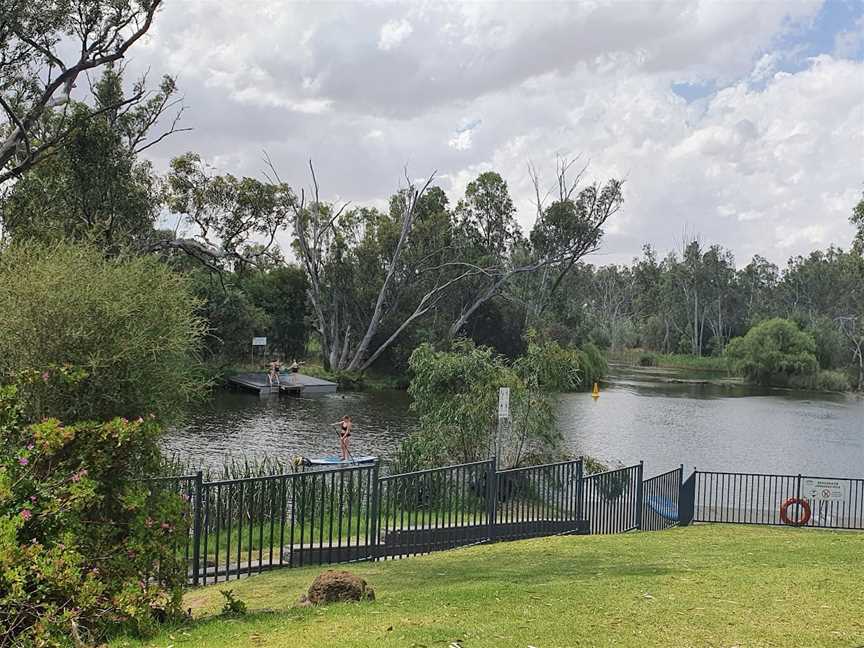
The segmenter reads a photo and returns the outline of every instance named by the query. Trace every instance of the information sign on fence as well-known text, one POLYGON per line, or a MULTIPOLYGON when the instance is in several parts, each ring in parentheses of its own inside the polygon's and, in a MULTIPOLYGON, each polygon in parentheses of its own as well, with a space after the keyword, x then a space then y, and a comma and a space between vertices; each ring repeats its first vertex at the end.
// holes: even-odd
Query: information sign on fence
POLYGON ((267 338, 265 337, 253 337, 252 340, 252 346, 266 346, 267 344, 267 338))
POLYGON ((802 495, 803 497, 812 501, 819 501, 844 502, 848 499, 848 481, 837 479, 813 478, 803 478, 801 483, 802 495))

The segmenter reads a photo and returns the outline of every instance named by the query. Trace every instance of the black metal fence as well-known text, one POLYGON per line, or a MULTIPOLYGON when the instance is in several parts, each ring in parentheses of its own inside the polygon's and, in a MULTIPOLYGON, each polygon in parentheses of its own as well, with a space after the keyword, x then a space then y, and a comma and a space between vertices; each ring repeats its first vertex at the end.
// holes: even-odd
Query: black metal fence
POLYGON ((683 472, 683 466, 644 481, 642 489, 642 508, 641 529, 649 531, 662 530, 680 524, 680 501, 683 472))
POLYGON ((583 532, 587 530, 582 517, 583 467, 582 461, 549 464, 505 470, 495 473, 494 483, 495 492, 489 494, 493 501, 493 525, 490 530, 490 540, 512 540, 551 535, 583 532))
POLYGON ((642 507, 643 464, 591 475, 583 479, 583 512, 589 524, 590 534, 604 534, 621 533, 640 528, 642 507))
POLYGON ((864 530, 864 479, 814 477, 805 475, 788 475, 703 471, 694 471, 688 482, 692 504, 692 521, 769 525, 791 525, 820 528, 864 530), (786 520, 782 518, 781 509, 786 510, 786 520))
POLYGON ((384 559, 414 555, 486 541, 490 536, 490 526, 494 521, 494 507, 490 507, 495 471, 494 461, 485 461, 381 477, 379 481, 377 523, 369 556, 384 559))
MULTIPOLYGON (((188 538, 177 550, 188 562, 189 583, 195 585, 226 581, 277 568, 402 557, 473 544, 563 534, 609 534, 636 530, 661 530, 695 517, 678 513, 688 508, 687 487, 695 492, 694 481, 682 484, 682 467, 643 481, 642 463, 585 477, 581 460, 502 470, 491 460, 393 475, 380 475, 378 464, 353 466, 339 469, 205 482, 201 474, 152 480, 152 488, 171 488, 188 502, 188 538)), ((864 485, 858 484, 856 491, 864 502, 864 485)), ((716 509, 706 505, 699 513, 716 509)))

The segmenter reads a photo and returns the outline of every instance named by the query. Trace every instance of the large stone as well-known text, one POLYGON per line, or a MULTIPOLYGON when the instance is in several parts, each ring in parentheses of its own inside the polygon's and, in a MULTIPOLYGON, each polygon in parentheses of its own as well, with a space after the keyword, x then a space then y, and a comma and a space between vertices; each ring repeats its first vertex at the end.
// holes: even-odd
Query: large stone
POLYGON ((300 600, 299 605, 317 605, 334 602, 374 600, 375 596, 374 591, 365 580, 346 571, 327 570, 317 576, 309 588, 308 593, 300 600))

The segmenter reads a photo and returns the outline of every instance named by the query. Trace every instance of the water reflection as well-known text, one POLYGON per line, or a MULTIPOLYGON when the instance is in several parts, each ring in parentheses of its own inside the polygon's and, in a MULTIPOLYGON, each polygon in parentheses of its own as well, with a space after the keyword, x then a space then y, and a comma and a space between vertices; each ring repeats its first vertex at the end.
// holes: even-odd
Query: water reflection
MULTIPOLYGON (((864 401, 859 397, 764 389, 735 384, 667 382, 671 380, 716 380, 716 376, 677 372, 617 370, 595 403, 589 394, 568 394, 560 397, 559 422, 567 447, 573 454, 588 454, 608 461, 630 463, 644 458, 648 475, 685 463, 688 471, 694 466, 707 470, 733 470, 858 477, 864 475, 864 401)), ((391 456, 402 438, 416 427, 416 418, 408 411, 409 399, 405 392, 347 392, 307 398, 266 398, 225 391, 191 414, 187 424, 167 434, 166 449, 200 465, 218 465, 226 455, 259 457, 276 456, 288 460, 294 455, 323 456, 338 453, 337 428, 329 425, 347 413, 354 417, 353 453, 391 456)))

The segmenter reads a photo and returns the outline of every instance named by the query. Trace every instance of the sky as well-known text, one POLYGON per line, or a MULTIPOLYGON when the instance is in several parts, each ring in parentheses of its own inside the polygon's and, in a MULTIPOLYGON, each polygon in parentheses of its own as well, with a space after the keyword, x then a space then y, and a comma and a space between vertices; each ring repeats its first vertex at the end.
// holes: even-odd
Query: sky
POLYGON ((297 188, 309 185, 307 161, 313 159, 324 199, 384 207, 388 196, 404 184, 404 169, 413 180, 435 175, 454 205, 468 182, 482 172, 495 169, 507 180, 523 228, 530 229, 535 213, 528 163, 536 165, 544 182, 553 184, 556 158, 581 156, 579 164, 589 163, 585 181, 625 178, 623 209, 609 222, 602 249, 591 257, 594 264, 627 263, 648 243, 664 254, 690 237, 731 248, 740 267, 756 253, 782 265, 789 257, 833 244, 848 247, 853 234, 848 219, 864 188, 864 2, 840 0, 683 1, 659 2, 596 0, 574 3, 326 2, 167 0, 149 36, 130 54, 130 70, 176 75, 187 106, 181 125, 194 128, 147 151, 161 170, 172 156, 193 149, 218 171, 263 178, 265 150, 285 180, 297 188))

